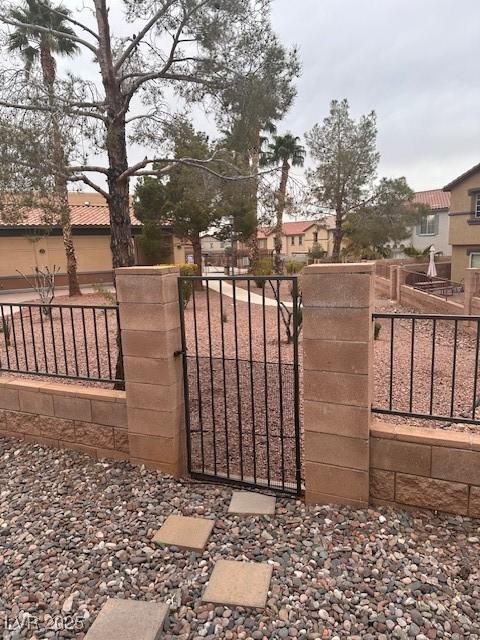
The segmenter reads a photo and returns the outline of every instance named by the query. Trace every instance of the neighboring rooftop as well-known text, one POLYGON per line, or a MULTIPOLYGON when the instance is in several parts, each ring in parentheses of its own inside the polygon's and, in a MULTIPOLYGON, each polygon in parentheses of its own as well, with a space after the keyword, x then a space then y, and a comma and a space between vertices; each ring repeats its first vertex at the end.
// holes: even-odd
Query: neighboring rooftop
MULTIPOLYGON (((108 206, 105 200, 100 194, 92 192, 70 192, 69 197, 71 220, 73 228, 85 227, 104 228, 110 227, 109 211, 108 206)), ((48 220, 48 214, 40 208, 22 208, 20 212, 20 218, 11 223, 12 215, 5 216, 5 220, 0 219, 0 226, 4 227, 13 228, 54 227, 59 226, 55 220, 51 221, 48 220)), ((142 223, 135 218, 132 208, 130 212, 132 226, 137 227, 141 227, 142 223)))
POLYGON ((446 192, 441 189, 437 189, 433 190, 428 190, 414 193, 414 202, 418 204, 424 204, 428 206, 433 210, 448 209, 450 206, 450 193, 446 192))
POLYGON ((442 189, 447 192, 448 192, 460 184, 465 180, 479 171, 480 171, 480 164, 477 164, 456 178, 448 184, 442 189))
MULTIPOLYGON (((320 227, 333 228, 334 224, 333 216, 327 216, 320 220, 305 220, 289 222, 283 222, 282 229, 283 235, 287 236, 302 235, 310 228, 316 224, 320 227)), ((274 226, 270 227, 260 227, 257 232, 257 239, 263 239, 272 233, 274 233, 274 226)))

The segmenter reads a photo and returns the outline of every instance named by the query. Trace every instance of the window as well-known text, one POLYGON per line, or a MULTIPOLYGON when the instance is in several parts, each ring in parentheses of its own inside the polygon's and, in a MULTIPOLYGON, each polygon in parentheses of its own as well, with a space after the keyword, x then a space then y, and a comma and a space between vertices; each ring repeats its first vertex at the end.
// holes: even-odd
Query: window
POLYGON ((470 268, 480 268, 480 252, 475 252, 470 254, 470 268))
POLYGON ((417 228, 417 235, 438 235, 438 215, 434 213, 428 215, 423 216, 421 221, 417 228))
POLYGON ((477 193, 475 196, 475 205, 474 214, 475 218, 480 218, 480 193, 477 193))
POLYGON ((315 244, 318 243, 318 232, 314 232, 313 235, 313 241, 315 244))
POLYGON ((295 245, 295 236, 292 236, 291 239, 291 244, 292 246, 295 245))
POLYGON ((301 235, 299 236, 298 237, 298 244, 301 245, 303 244, 303 236, 301 235))

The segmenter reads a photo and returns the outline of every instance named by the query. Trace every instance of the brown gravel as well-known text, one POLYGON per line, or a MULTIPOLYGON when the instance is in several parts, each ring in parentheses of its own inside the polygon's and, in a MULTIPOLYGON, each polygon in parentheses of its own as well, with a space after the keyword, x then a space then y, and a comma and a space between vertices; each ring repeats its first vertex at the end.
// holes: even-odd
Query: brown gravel
MULTIPOLYGON (((13 305, 13 315, 9 317, 10 305, 3 305, 4 313, 8 319, 10 334, 9 344, 5 345, 5 335, 0 333, 0 360, 1 364, 14 370, 39 371, 52 374, 69 375, 91 378, 110 378, 114 376, 117 355, 116 340, 117 323, 115 310, 104 310, 95 308, 109 303, 100 295, 93 294, 70 298, 65 295, 55 299, 55 304, 68 306, 62 309, 54 307, 50 315, 45 315, 37 308, 22 307, 21 313, 18 306, 13 305), (89 309, 67 308, 77 304, 88 305, 89 309)), ((86 380, 81 383, 91 385, 98 384, 91 380, 86 380)), ((59 378, 55 380, 69 382, 69 379, 59 378)))
MULTIPOLYGON (((471 418, 474 402, 479 396, 478 384, 474 394, 476 355, 476 327, 471 323, 458 321, 457 348, 455 371, 453 366, 455 337, 454 323, 450 321, 437 321, 436 325, 433 376, 433 388, 431 384, 433 345, 433 321, 416 320, 412 367, 412 320, 395 320, 393 362, 392 409, 402 411, 412 411, 416 413, 430 413, 431 406, 433 415, 450 416, 453 403, 453 416, 471 418)), ((384 408, 389 407, 390 371, 390 346, 391 320, 382 319, 379 339, 375 343, 375 387, 374 406, 384 408)), ((381 420, 464 431, 478 431, 478 426, 459 423, 451 424, 444 421, 437 421, 381 415, 381 420)), ((382 301, 377 308, 378 312, 416 313, 414 310, 382 301)), ((480 418, 480 407, 475 414, 480 418)))

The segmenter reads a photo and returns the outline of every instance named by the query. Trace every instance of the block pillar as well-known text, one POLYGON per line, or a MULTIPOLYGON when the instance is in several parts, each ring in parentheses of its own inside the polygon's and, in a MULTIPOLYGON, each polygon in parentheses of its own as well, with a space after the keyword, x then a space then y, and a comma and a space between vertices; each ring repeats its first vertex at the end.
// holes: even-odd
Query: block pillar
POLYGON ((393 264, 390 268, 390 279, 389 277, 390 285, 390 298, 393 302, 398 300, 398 279, 399 267, 393 264))
POLYGON ((472 311, 472 299, 477 292, 480 280, 480 268, 467 268, 465 273, 464 288, 464 311, 465 315, 471 315, 472 311))
POLYGON ((407 272, 403 267, 398 267, 397 270, 397 292, 396 301, 401 302, 401 287, 406 284, 407 272))
POLYGON ((116 286, 119 305, 122 345, 124 360, 128 430, 131 462, 161 470, 177 477, 183 474, 185 469, 185 448, 182 358, 174 355, 181 347, 180 321, 177 280, 179 273, 177 268, 167 266, 122 268, 116 269, 116 286))
POLYGON ((303 299, 304 412, 305 458, 305 487, 307 503, 335 503, 365 506, 369 498, 369 433, 371 412, 373 344, 372 314, 374 301, 374 263, 332 264, 313 265, 305 268, 302 287, 303 299))

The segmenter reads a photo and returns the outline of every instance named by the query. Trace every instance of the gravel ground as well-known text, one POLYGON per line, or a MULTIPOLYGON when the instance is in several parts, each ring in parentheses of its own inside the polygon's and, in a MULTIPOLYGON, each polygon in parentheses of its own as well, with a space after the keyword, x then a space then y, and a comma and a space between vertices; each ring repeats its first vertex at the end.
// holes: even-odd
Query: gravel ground
MULTIPOLYGON (((10 338, 6 345, 5 334, 0 333, 0 363, 13 369, 65 374, 96 378, 114 378, 117 355, 116 339, 117 323, 115 310, 82 309, 54 308, 51 315, 45 316, 37 308, 22 308, 21 314, 17 305, 12 305, 13 314, 9 305, 3 305, 3 313, 8 322, 10 338)), ((96 294, 89 294, 76 297, 63 296, 55 299, 55 304, 72 306, 81 304, 93 307, 112 305, 103 296, 96 294)), ((90 380, 81 382, 89 386, 101 384, 90 380)), ((0 304, 0 325, 2 320, 0 304)))
POLYGON ((25 613, 38 618, 38 631, 4 632, 3 638, 82 638, 107 597, 134 598, 172 604, 166 639, 222 638, 267 639, 291 638, 438 639, 480 638, 479 522, 467 518, 408 513, 385 508, 357 510, 351 508, 307 507, 297 500, 279 499, 275 517, 255 517, 226 515, 231 492, 229 488, 175 481, 159 473, 132 467, 127 463, 95 461, 80 453, 59 451, 0 438, 0 615, 11 624, 25 613), (274 568, 266 610, 260 611, 203 604, 200 598, 217 558, 270 562, 274 568), (156 549, 150 539, 171 513, 215 518, 216 524, 204 554, 200 556, 171 547, 156 549), (75 621, 83 629, 44 632, 58 615, 58 623, 75 621))
MULTIPOLYGON (((449 416, 453 405, 453 416, 469 418, 473 417, 473 405, 480 400, 478 384, 475 392, 476 347, 476 328, 470 323, 459 321, 456 340, 457 350, 455 368, 453 368, 455 336, 454 322, 448 321, 436 321, 435 348, 433 352, 433 322, 416 320, 415 325, 413 354, 413 374, 411 368, 412 338, 412 320, 396 320, 394 328, 393 381, 392 409, 410 412, 410 391, 412 387, 411 410, 415 413, 430 413, 430 405, 434 415, 449 416), (431 384, 432 362, 434 354, 433 389, 431 384)), ((388 408, 390 383, 390 354, 391 320, 382 319, 379 339, 375 343, 375 391, 374 406, 388 408)), ((443 422, 381 415, 383 420, 464 431, 478 431, 478 425, 452 424, 443 422)), ((377 312, 415 313, 416 311, 383 301, 377 307, 377 312)), ((480 419, 480 408, 476 408, 476 417, 480 419)), ((479 371, 476 378, 480 380, 479 371)))
MULTIPOLYGON (((234 302, 225 295, 221 305, 219 295, 211 290, 208 301, 205 292, 195 293, 195 306, 192 300, 184 313, 189 354, 198 353, 202 359, 203 397, 211 396, 209 357, 213 357, 214 385, 216 394, 224 394, 220 359, 223 353, 227 359, 240 358, 242 374, 241 404, 250 404, 243 413, 243 421, 250 411, 251 403, 247 402, 252 384, 247 375, 248 361, 273 363, 282 362, 284 371, 293 363, 293 346, 286 341, 286 332, 281 313, 274 307, 265 307, 265 324, 262 306, 252 304, 250 311, 246 302, 234 302)), ((116 354, 114 313, 109 313, 107 323, 110 340, 107 344, 104 313, 85 311, 85 334, 80 311, 74 313, 75 342, 72 335, 70 315, 66 309, 63 333, 59 312, 54 312, 52 324, 49 318, 43 321, 46 348, 43 352, 42 322, 39 313, 33 313, 33 336, 36 346, 38 367, 42 369, 77 372, 81 375, 106 376, 115 371, 116 354), (97 332, 95 336, 94 314, 97 332)), ((461 326, 457 339, 458 348, 453 401, 454 416, 470 417, 473 413, 476 339, 473 330, 461 326)), ((451 393, 453 378, 453 323, 439 322, 437 326, 432 410, 439 415, 449 415, 452 401, 451 393)), ((413 378, 412 410, 419 413, 430 412, 431 387, 432 324, 418 320, 416 327, 413 378)), ((411 322, 396 320, 393 387, 393 409, 410 410, 410 388, 411 322)), ((279 401, 280 375, 274 371, 275 367, 268 365, 267 392, 271 401, 262 402, 265 388, 262 364, 255 364, 253 386, 258 397, 254 407, 259 413, 265 405, 272 423, 280 423, 280 408, 284 416, 284 432, 292 432, 291 409, 279 401)), ((390 377, 390 322, 383 319, 380 337, 375 344, 375 406, 387 408, 390 377)), ((8 351, 13 368, 18 355, 20 367, 25 365, 25 353, 31 368, 35 367, 28 312, 23 311, 25 341, 22 334, 19 314, 15 314, 17 353, 11 345, 8 351)), ((458 430, 478 430, 478 426, 472 426, 381 415, 383 420, 458 430)), ((77 298, 58 298, 59 303, 102 305, 107 301, 101 295, 91 294, 77 298)), ((227 377, 228 410, 237 416, 236 373, 227 377)), ((395 306, 384 298, 377 298, 377 311, 409 312, 415 310, 395 306)), ((4 339, 0 334, 0 358, 6 362, 4 339)), ((288 297, 288 283, 283 283, 282 297, 288 297)), ((284 399, 292 397, 283 381, 284 399)), ((192 372, 189 379, 194 387, 199 387, 192 372)), ((210 410, 223 399, 214 398, 210 410)), ((247 424, 246 431, 251 433, 254 424, 247 424)), ((300 344, 299 359, 301 373, 302 351, 300 344)), ((86 380, 87 385, 102 384, 86 380)), ((252 285, 251 291, 258 293, 258 289, 252 285)), ((260 415, 257 424, 264 420, 260 415)), ((286 373, 286 381, 292 378, 286 373)), ((474 396, 480 397, 478 389, 474 396)), ((225 432, 223 422, 220 429, 225 432)))

